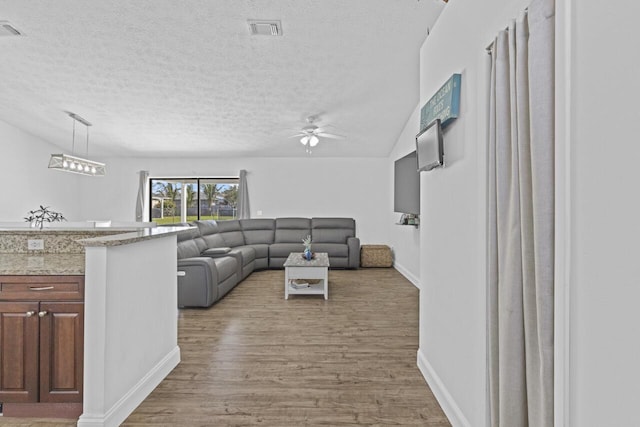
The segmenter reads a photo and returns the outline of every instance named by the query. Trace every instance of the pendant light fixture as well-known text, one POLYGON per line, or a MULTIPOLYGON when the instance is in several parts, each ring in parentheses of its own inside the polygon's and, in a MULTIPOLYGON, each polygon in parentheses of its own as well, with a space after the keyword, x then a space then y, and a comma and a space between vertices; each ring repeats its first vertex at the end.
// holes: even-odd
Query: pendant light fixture
POLYGON ((104 176, 106 173, 106 164, 87 159, 75 156, 75 132, 76 122, 79 122, 86 127, 86 152, 85 154, 88 158, 89 132, 89 127, 93 125, 83 118, 76 114, 71 112, 66 112, 73 120, 72 149, 72 155, 62 154, 52 154, 50 160, 48 168, 73 173, 91 176, 104 176))

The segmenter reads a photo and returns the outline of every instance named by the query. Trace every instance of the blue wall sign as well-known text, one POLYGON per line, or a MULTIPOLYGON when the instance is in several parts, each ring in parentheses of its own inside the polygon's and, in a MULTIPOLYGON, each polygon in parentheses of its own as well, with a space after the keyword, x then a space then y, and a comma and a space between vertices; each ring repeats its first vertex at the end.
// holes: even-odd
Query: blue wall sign
POLYGON ((449 80, 441 87, 421 109, 420 131, 424 130, 432 121, 439 118, 443 127, 450 123, 453 119, 457 118, 459 114, 460 100, 461 78, 461 74, 453 74, 449 80))

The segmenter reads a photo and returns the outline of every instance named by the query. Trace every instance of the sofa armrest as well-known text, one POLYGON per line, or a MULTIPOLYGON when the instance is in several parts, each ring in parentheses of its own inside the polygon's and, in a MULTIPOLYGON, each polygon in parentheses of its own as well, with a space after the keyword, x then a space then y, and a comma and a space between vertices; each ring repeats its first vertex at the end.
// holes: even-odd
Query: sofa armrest
POLYGON ((213 248, 209 248, 203 251, 202 251, 201 255, 203 256, 215 258, 216 257, 226 256, 231 252, 231 248, 229 247, 217 247, 213 248))
POLYGON ((360 242, 359 238, 355 237, 349 237, 347 240, 349 259, 349 263, 348 268, 355 269, 359 268, 360 262, 360 242))
POLYGON ((194 257, 192 258, 178 259, 178 307, 194 306, 207 307, 211 305, 217 298, 218 273, 213 259, 208 257, 194 257))

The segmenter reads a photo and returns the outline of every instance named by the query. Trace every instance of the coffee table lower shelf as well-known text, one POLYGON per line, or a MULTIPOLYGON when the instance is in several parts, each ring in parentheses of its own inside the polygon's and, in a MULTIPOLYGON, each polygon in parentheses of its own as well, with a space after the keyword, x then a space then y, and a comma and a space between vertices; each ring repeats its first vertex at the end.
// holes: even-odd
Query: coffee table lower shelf
POLYGON ((323 295, 326 301, 328 298, 328 275, 329 259, 327 253, 316 253, 314 259, 309 261, 303 260, 301 253, 291 253, 284 264, 285 270, 285 299, 288 299, 289 295, 323 295), (307 281, 313 282, 304 287, 294 288, 293 283, 300 284, 307 281))
POLYGON ((292 283, 289 283, 288 288, 288 295, 311 295, 316 294, 325 295, 325 285, 324 278, 317 283, 310 284, 306 287, 299 287, 297 288, 292 285, 292 283))

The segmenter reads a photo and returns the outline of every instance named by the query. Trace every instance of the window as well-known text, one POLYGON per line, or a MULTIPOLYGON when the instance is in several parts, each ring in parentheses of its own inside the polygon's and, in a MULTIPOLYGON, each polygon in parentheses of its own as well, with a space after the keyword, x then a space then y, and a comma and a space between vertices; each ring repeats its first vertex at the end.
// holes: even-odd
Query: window
POLYGON ((150 220, 160 224, 167 224, 211 219, 218 220, 228 220, 237 218, 237 197, 239 178, 150 178, 150 220))

